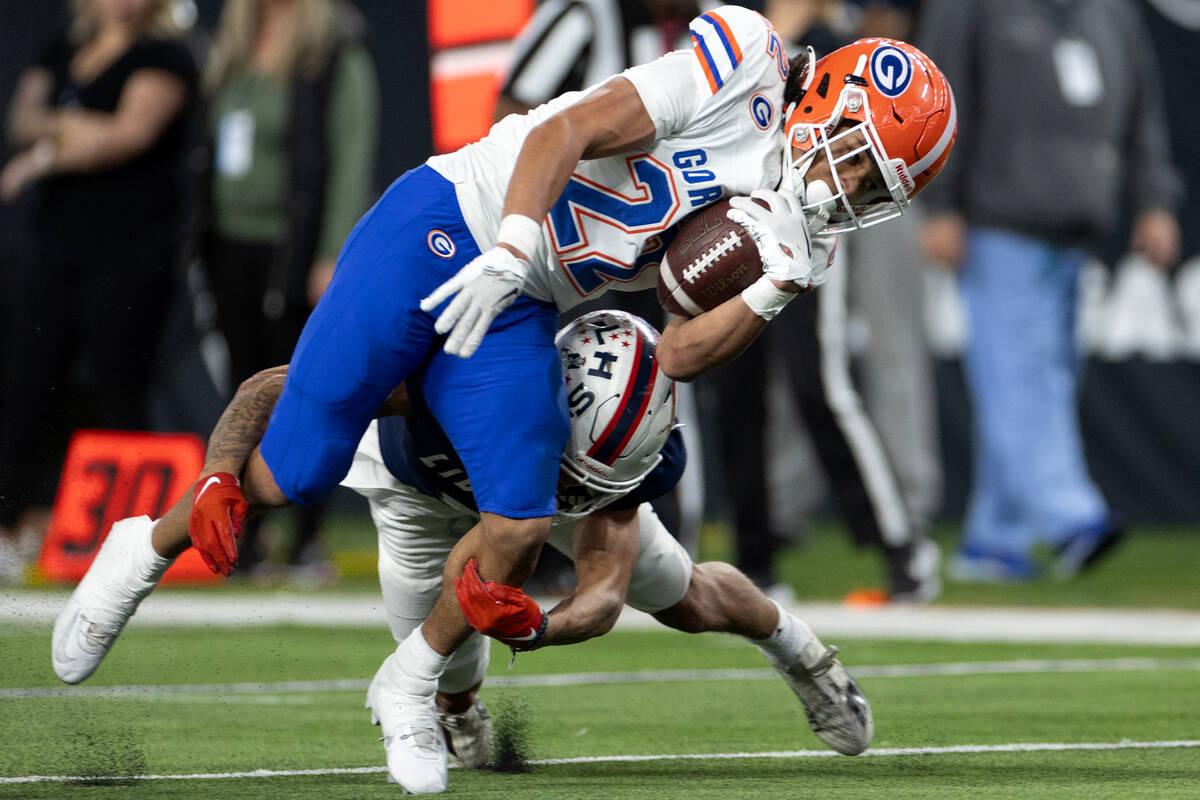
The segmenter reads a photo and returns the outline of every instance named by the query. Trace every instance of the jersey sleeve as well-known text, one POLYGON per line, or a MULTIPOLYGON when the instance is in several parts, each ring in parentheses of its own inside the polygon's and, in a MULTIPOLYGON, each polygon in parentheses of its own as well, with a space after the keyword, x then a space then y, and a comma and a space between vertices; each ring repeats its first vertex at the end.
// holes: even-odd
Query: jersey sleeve
POLYGON ((758 13, 738 6, 723 6, 694 18, 689 27, 694 47, 668 54, 653 62, 626 70, 622 75, 633 83, 655 126, 658 139, 685 130, 702 118, 712 118, 728 105, 739 103, 750 92, 777 81, 780 86, 786 80, 787 58, 781 42, 770 23, 758 13))
POLYGON ((150 38, 137 41, 131 52, 131 59, 136 69, 155 69, 164 71, 183 81, 190 95, 196 90, 198 82, 198 68, 192 55, 185 44, 180 41, 150 38))

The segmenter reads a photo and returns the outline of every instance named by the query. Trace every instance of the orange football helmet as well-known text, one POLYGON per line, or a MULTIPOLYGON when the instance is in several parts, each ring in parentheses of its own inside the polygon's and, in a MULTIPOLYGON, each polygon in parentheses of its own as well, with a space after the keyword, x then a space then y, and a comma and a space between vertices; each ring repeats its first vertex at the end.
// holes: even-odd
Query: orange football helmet
POLYGON ((943 167, 956 138, 957 116, 952 90, 945 76, 925 54, 908 43, 884 38, 865 38, 834 51, 808 69, 799 101, 788 108, 784 129, 790 146, 785 149, 785 183, 790 180, 795 189, 806 185, 803 177, 819 152, 826 154, 835 186, 812 192, 805 208, 831 207, 829 231, 867 227, 903 214, 909 202, 943 167), (838 176, 837 165, 865 152, 871 154, 886 186, 875 196, 849 201, 838 176), (829 146, 850 137, 855 146, 835 155, 829 146))

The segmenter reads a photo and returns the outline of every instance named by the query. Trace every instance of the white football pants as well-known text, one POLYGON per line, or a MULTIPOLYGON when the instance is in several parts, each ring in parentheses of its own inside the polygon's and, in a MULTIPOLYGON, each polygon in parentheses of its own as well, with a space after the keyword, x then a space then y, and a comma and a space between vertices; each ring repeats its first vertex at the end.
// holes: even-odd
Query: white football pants
MULTIPOLYGON (((366 497, 379 537, 378 571, 388 622, 395 641, 399 644, 425 619, 440 595, 444 562, 459 538, 478 522, 476 514, 455 508, 397 480, 385 467, 380 451, 376 423, 372 422, 360 443, 343 484, 366 497)), ((629 606, 652 614, 676 605, 688 590, 693 564, 686 550, 673 538, 659 520, 648 502, 638 507, 639 547, 625 603, 629 606)), ((464 692, 481 681, 488 665, 489 647, 488 638, 474 632, 452 657, 440 681, 439 690, 446 693, 464 692)), ((548 542, 569 557, 573 557, 574 520, 557 518, 551 528, 548 542)))

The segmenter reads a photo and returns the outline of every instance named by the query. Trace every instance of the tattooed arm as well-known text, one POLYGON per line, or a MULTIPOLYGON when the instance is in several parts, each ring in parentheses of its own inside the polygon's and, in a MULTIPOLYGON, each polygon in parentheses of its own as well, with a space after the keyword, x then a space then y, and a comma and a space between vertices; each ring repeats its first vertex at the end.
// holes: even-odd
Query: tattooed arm
MULTIPOLYGON (((203 474, 226 472, 237 475, 241 474, 267 427, 275 405, 283 389, 289 365, 281 365, 260 372, 243 382, 215 426, 209 440, 203 474)), ((408 415, 411 405, 405 388, 402 383, 387 399, 377 416, 408 415)))
MULTIPOLYGON (((201 481, 217 473, 228 473, 241 478, 241 493, 252 508, 287 505, 288 500, 279 488, 257 448, 266 429, 275 405, 283 389, 288 367, 283 365, 260 372, 243 382, 219 419, 209 439, 201 481)), ((189 518, 192 514, 193 495, 198 480, 155 526, 153 537, 155 550, 161 555, 174 557, 193 543, 189 535, 189 518)), ((408 415, 411 407, 405 387, 402 383, 392 392, 377 416, 408 415)))
POLYGON ((258 444, 267 427, 271 414, 285 383, 288 366, 282 365, 259 372, 243 382, 219 419, 210 436, 202 475, 223 472, 240 475, 251 453, 258 444))

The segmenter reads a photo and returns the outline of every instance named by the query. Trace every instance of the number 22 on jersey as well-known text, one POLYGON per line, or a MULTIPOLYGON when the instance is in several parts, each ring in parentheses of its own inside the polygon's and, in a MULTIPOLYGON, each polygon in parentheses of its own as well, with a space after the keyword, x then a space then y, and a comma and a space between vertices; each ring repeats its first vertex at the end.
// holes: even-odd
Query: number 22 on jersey
POLYGON ((658 263, 670 237, 654 235, 666 230, 680 206, 670 169, 648 155, 642 154, 627 159, 633 190, 628 196, 576 174, 572 176, 562 194, 549 213, 548 220, 555 254, 581 295, 591 295, 610 281, 629 282, 635 280, 645 268, 658 263))

